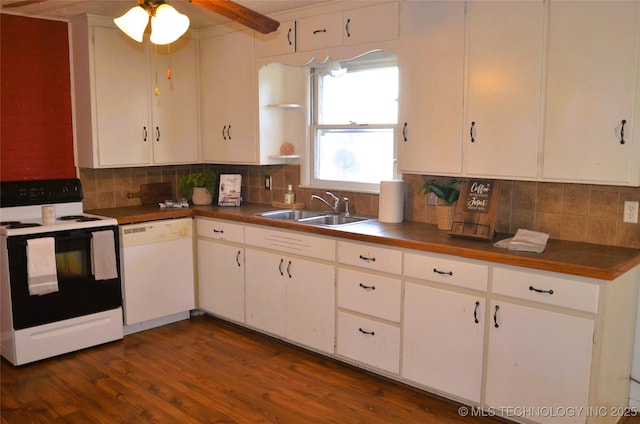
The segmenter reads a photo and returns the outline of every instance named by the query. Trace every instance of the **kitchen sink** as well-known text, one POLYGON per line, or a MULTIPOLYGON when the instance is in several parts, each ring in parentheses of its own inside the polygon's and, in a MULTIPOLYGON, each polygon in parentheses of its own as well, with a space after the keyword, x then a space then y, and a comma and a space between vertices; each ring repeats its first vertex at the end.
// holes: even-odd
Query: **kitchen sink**
POLYGON ((327 212, 296 209, 298 210, 280 210, 258 213, 256 215, 268 218, 292 221, 298 221, 302 219, 306 219, 324 216, 327 212))
POLYGON ((280 210, 257 213, 256 215, 267 218, 289 221, 296 222, 302 224, 321 226, 329 226, 329 227, 346 225, 370 220, 370 218, 351 215, 335 214, 329 212, 308 210, 298 209, 300 210, 280 210))
POLYGON ((329 226, 337 226, 360 222, 369 220, 369 218, 353 216, 338 215, 334 214, 328 214, 330 215, 325 215, 307 218, 299 220, 298 222, 312 225, 329 226))

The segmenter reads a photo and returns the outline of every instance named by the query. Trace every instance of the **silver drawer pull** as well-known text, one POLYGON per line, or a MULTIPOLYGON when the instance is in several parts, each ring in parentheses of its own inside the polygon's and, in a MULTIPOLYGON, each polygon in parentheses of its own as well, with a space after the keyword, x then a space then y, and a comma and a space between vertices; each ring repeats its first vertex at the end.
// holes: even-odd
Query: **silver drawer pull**
POLYGON ((546 290, 534 288, 533 286, 529 286, 529 290, 532 291, 534 291, 538 293, 547 293, 551 295, 555 293, 554 292, 552 289, 546 290))
POLYGON ((359 283, 359 286, 364 289, 367 290, 374 290, 377 288, 374 286, 368 286, 361 283, 359 283))

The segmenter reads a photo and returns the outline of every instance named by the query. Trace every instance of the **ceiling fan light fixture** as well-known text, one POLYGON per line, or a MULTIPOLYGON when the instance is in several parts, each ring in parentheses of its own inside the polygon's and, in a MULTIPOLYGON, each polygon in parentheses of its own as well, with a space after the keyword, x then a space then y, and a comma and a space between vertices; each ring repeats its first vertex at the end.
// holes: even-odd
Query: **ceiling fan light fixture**
POLYGON ((150 41, 155 44, 159 45, 163 45, 171 43, 175 41, 183 35, 189 29, 190 21, 188 17, 180 13, 170 5, 163 3, 158 6, 155 10, 155 14, 151 18, 151 32, 150 41))
POLYGON ((123 15, 114 19, 114 23, 127 35, 138 42, 142 42, 144 32, 148 24, 149 18, 149 13, 142 6, 135 6, 123 15))

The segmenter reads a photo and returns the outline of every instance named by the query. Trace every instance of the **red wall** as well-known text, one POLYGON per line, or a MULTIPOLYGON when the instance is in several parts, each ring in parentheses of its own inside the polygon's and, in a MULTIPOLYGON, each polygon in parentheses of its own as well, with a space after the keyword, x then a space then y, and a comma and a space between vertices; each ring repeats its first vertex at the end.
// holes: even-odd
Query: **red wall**
POLYGON ((0 15, 0 180, 5 181, 64 178, 76 177, 74 162, 68 29, 67 22, 36 19, 4 14, 0 15))

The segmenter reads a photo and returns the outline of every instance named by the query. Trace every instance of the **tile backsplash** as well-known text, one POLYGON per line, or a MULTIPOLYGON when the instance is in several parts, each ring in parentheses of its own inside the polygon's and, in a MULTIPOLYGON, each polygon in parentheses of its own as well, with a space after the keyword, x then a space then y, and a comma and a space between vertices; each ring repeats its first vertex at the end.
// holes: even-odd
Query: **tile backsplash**
MULTIPOLYGON (((622 214, 624 201, 640 201, 640 188, 583 184, 553 183, 502 180, 497 223, 497 231, 513 233, 518 229, 525 228, 549 233, 552 238, 634 248, 640 248, 640 224, 623 223, 622 214)), ((296 165, 247 166, 241 165, 181 165, 155 167, 104 169, 80 169, 80 176, 84 190, 84 206, 86 210, 136 205, 140 204, 140 198, 128 198, 127 193, 140 191, 140 184, 158 182, 171 182, 177 197, 179 177, 185 174, 210 170, 216 173, 237 173, 243 175, 242 194, 245 202, 258 203, 269 205, 274 201, 282 201, 288 184, 293 184, 297 202, 305 202, 307 207, 324 208, 321 204, 310 204, 310 194, 323 194, 323 190, 313 190, 298 187, 300 179, 300 167, 296 165), (266 175, 272 176, 272 190, 265 190, 264 183, 266 175)), ((426 204, 426 196, 418 191, 426 178, 448 178, 406 174, 403 177, 405 184, 404 218, 408 221, 436 223, 435 207, 426 204)), ((336 195, 349 197, 351 201, 350 212, 368 216, 378 216, 378 195, 335 191, 336 195)))

